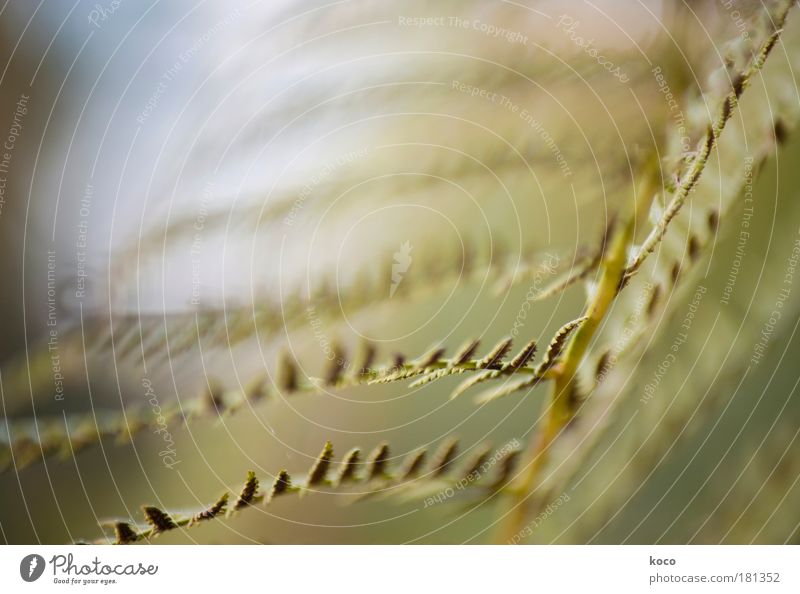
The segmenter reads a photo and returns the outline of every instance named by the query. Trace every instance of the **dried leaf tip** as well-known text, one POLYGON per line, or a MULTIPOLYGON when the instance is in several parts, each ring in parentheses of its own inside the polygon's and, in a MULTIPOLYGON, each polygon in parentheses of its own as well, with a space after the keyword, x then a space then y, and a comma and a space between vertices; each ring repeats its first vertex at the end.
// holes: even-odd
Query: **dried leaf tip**
POLYGON ((518 370, 525 366, 535 355, 537 350, 537 341, 533 339, 527 343, 512 360, 508 365, 509 369, 514 370, 518 370))
POLYGON ((442 444, 433 459, 431 465, 434 477, 440 476, 446 473, 456 457, 459 443, 457 439, 449 439, 442 444))
POLYGON ((521 452, 515 449, 505 453, 499 463, 500 466, 498 475, 491 488, 495 490, 502 488, 513 478, 512 476, 521 452))
POLYGON ((670 273, 670 280, 672 285, 674 286, 680 278, 681 270, 681 266, 679 262, 674 262, 671 268, 670 273))
POLYGON ((353 448, 346 454, 340 467, 337 482, 339 484, 354 480, 356 476, 356 470, 361 463, 360 460, 361 451, 357 448, 353 448))
POLYGON ((763 46, 759 56, 758 55, 757 63, 763 64, 767 57, 774 47, 778 40, 782 32, 782 28, 778 28, 772 33, 763 46))
POLYGON ((326 480, 328 471, 330 467, 333 456, 333 447, 330 441, 327 441, 309 472, 307 482, 307 486, 313 486, 321 484, 326 480))
POLYGON ((480 343, 479 339, 472 339, 460 347, 454 356, 450 363, 451 368, 465 363, 468 360, 472 358, 480 343))
POLYGON ((154 533, 158 533, 168 531, 177 528, 177 526, 171 517, 165 512, 156 507, 150 506, 145 506, 142 508, 146 521, 154 528, 154 533))
POLYGON ((469 479, 471 481, 477 480, 483 471, 484 465, 488 462, 491 452, 489 446, 482 446, 477 452, 468 464, 467 464, 465 473, 463 478, 469 479))
POLYGON ((450 400, 457 398, 471 388, 479 384, 494 378, 501 373, 498 371, 483 371, 470 377, 465 380, 454 389, 450 396, 450 400))
POLYGON ((698 238, 693 234, 688 238, 687 248, 687 252, 689 257, 691 261, 695 261, 699 258, 700 254, 700 246, 698 238))
POLYGON ((604 350, 599 357, 596 363, 594 375, 596 384, 599 384, 605 377, 610 368, 611 360, 611 350, 604 350))
POLYGON ((233 507, 234 511, 238 511, 241 509, 251 505, 255 497, 259 483, 254 471, 248 471, 246 480, 240 493, 233 507))
POLYGON ((287 493, 291 487, 291 478, 287 470, 284 469, 279 472, 273 484, 268 501, 270 501, 280 495, 287 493))
POLYGON ((569 419, 569 425, 572 425, 576 418, 576 415, 581 405, 586 401, 587 395, 585 389, 580 384, 580 382, 573 382, 570 386, 567 398, 567 408, 570 416, 569 419))
POLYGON ((376 348, 372 343, 365 341, 361 344, 359 356, 359 362, 356 368, 356 373, 361 374, 366 374, 371 373, 376 354, 376 348))
POLYGON ((539 368, 539 375, 550 369, 555 363, 562 351, 567 339, 575 329, 588 319, 588 316, 584 316, 569 322, 560 328, 548 346, 545 356, 539 368))
POLYGON ((787 138, 788 134, 787 126, 783 120, 778 118, 774 121, 773 128, 773 135, 777 144, 781 145, 784 144, 787 138))
POLYGON ((417 476, 419 473, 423 465, 427 454, 427 450, 423 449, 409 455, 400 474, 402 480, 408 480, 417 476))
POLYGON ((441 347, 434 347, 420 357, 420 359, 414 364, 414 368, 417 370, 425 369, 438 362, 439 362, 445 351, 445 349, 441 347))
POLYGON ((493 369, 498 367, 510 350, 512 345, 512 339, 508 337, 499 341, 484 358, 479 361, 477 367, 480 369, 493 369))
POLYGON ((278 374, 278 383, 281 388, 287 392, 291 392, 296 391, 298 387, 297 372, 296 364, 287 353, 283 353, 280 360, 278 374))
POLYGON ((220 383, 215 380, 209 380, 205 389, 204 389, 202 397, 209 411, 221 413, 225 410, 224 391, 220 383))
POLYGON ((268 379, 262 376, 258 376, 251 380, 251 381, 247 386, 245 390, 245 394, 247 398, 254 402, 258 402, 268 395, 268 379))
POLYGON ((325 375, 325 383, 330 386, 337 384, 342 377, 343 373, 347 366, 347 362, 344 348, 338 344, 334 344, 332 352, 334 356, 330 363, 325 375))
POLYGON ((114 524, 115 540, 115 544, 127 544, 135 542, 138 540, 139 536, 132 526, 132 525, 126 522, 117 522, 114 524))
POLYGON ((710 233, 714 234, 718 231, 719 225, 720 220, 718 211, 715 209, 709 209, 707 216, 707 223, 708 229, 710 233))
POLYGON ((367 476, 369 480, 380 478, 386 475, 386 469, 389 456, 389 445, 385 442, 378 445, 370 454, 367 461, 367 476))
POLYGON ((405 364, 405 356, 400 353, 395 353, 393 358, 392 369, 394 371, 400 371, 405 364))
POLYGON ((225 512, 229 498, 229 493, 225 492, 220 497, 211 507, 197 514, 191 519, 191 524, 212 519, 225 512))
POLYGON ((744 88, 747 82, 747 78, 744 73, 738 73, 733 77, 732 84, 732 88, 735 98, 738 100, 741 96, 744 90, 744 88))
POLYGON ((486 404, 493 401, 510 395, 522 390, 536 386, 542 381, 542 376, 538 373, 529 377, 519 381, 505 383, 498 388, 489 390, 479 395, 476 399, 476 404, 486 404))
POLYGON ((654 314, 658 305, 662 290, 661 285, 656 284, 653 288, 650 297, 649 301, 647 305, 646 312, 648 317, 652 317, 654 314))
POLYGON ((460 369, 452 367, 434 370, 423 374, 421 378, 413 382, 409 385, 409 389, 414 389, 452 374, 462 371, 460 369))

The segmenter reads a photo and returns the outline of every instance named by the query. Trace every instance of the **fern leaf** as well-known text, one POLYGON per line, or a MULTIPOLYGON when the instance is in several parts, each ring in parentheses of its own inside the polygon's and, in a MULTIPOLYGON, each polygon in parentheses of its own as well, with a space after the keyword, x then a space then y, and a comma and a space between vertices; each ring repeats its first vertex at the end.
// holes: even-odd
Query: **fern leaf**
POLYGON ((669 225, 681 209, 700 179, 710 156, 723 130, 730 119, 744 89, 749 85, 751 80, 763 67, 770 53, 776 44, 793 2, 787 2, 775 20, 775 29, 762 44, 744 71, 735 76, 730 89, 723 101, 714 120, 709 124, 703 137, 698 144, 698 148, 687 174, 680 182, 657 224, 651 231, 628 266, 625 277, 629 277, 637 272, 649 254, 654 251, 666 232, 669 225))
MULTIPOLYGON (((512 470, 507 447, 502 449, 498 455, 491 459, 489 447, 479 447, 462 472, 453 471, 458 451, 458 439, 447 439, 439 446, 428 467, 428 472, 423 475, 427 450, 422 448, 410 454, 393 469, 389 462, 390 449, 387 443, 379 443, 367 459, 365 474, 357 473, 361 451, 356 448, 349 451, 343 459, 336 479, 330 481, 325 477, 333 462, 333 446, 327 441, 309 472, 305 484, 294 485, 287 470, 281 470, 275 478, 268 494, 258 493, 259 479, 253 471, 248 471, 244 484, 231 512, 244 511, 261 500, 267 506, 278 496, 294 493, 302 494, 309 486, 340 488, 350 483, 372 483, 379 480, 381 487, 396 485, 385 492, 386 496, 417 497, 426 493, 434 493, 455 484, 461 489, 481 486, 477 476, 467 482, 455 483, 459 479, 483 472, 495 459, 499 468, 489 490, 498 490, 512 470)), ((144 506, 142 510, 149 527, 141 530, 132 522, 118 521, 113 523, 115 543, 128 544, 150 539, 162 533, 183 527, 190 528, 202 523, 224 517, 230 494, 226 492, 213 504, 190 515, 173 515, 154 506, 144 506)), ((357 497, 363 499, 374 492, 366 492, 357 497)))

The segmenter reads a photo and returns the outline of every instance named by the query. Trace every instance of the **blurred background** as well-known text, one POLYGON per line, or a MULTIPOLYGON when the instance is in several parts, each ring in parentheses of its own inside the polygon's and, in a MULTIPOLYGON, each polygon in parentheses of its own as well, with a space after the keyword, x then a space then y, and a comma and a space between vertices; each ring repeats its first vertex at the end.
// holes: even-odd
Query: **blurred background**
MULTIPOLYGON (((526 444, 541 419, 545 387, 483 406, 447 397, 457 381, 448 379, 410 390, 405 382, 272 398, 218 418, 214 414, 170 424, 172 465, 165 463, 164 438, 151 428, 37 459, 18 447, 41 440, 41 427, 94 424, 132 410, 188 406, 212 384, 236 390, 263 376, 275 380, 281 355, 297 360, 301 374, 321 377, 334 352, 355 352, 365 341, 375 346, 380 362, 481 336, 485 347, 514 330, 519 345, 536 336, 545 343, 562 324, 579 316, 586 297, 580 284, 534 304, 528 299, 596 250, 613 215, 631 203, 644 165, 655 159, 668 188, 681 161, 694 150, 728 85, 768 33, 781 2, 578 1, 406 2, 272 0, 268 2, 9 2, 0 9, 0 190, 0 273, 2 277, 0 539, 7 543, 58 543, 102 537, 106 518, 139 519, 143 503, 176 510, 205 506, 226 489, 236 493, 249 468, 268 478, 282 467, 302 475, 328 439, 339 454, 389 441, 395 459, 457 434, 464 456, 486 441, 498 450, 515 438, 526 444)), ((525 540, 532 543, 800 543, 800 410, 797 331, 800 277, 795 278, 800 236, 800 142, 794 133, 799 110, 800 17, 796 8, 762 74, 752 81, 693 195, 658 252, 598 335, 591 357, 611 348, 616 361, 557 450, 546 478, 553 498, 569 495, 525 540), (647 317, 640 313, 653 285, 665 287, 647 317), (682 272, 678 285, 665 283, 676 260, 682 272)), ((489 543, 505 508, 501 499, 462 494, 440 505, 380 499, 354 503, 347 493, 316 493, 160 537, 157 543, 489 543)))

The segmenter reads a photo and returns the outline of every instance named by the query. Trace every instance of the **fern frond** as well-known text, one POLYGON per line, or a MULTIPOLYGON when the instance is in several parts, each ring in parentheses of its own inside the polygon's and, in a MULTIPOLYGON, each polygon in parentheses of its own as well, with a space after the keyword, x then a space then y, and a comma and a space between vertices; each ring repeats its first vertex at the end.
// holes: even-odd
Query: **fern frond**
MULTIPOLYGON (((592 340, 616 300, 649 255, 661 241, 670 225, 697 184, 705 168, 706 163, 750 78, 758 73, 776 42, 793 2, 785 2, 778 16, 776 30, 768 36, 742 73, 734 77, 714 120, 709 124, 685 176, 679 179, 672 198, 640 248, 633 248, 634 232, 642 213, 649 212, 656 193, 653 189, 656 175, 651 171, 642 176, 643 187, 637 193, 634 211, 628 216, 625 225, 610 238, 609 247, 600 264, 600 278, 594 290, 588 291, 587 320, 566 344, 563 364, 553 369, 555 380, 547 419, 536 440, 534 461, 528 466, 517 490, 517 501, 505 526, 511 535, 524 525, 528 511, 524 500, 540 479, 540 472, 546 463, 551 444, 574 419, 578 403, 587 396, 581 391, 577 370, 584 360, 592 340)), ((697 261, 701 247, 699 237, 690 230, 685 248, 690 261, 697 261)), ((657 297, 651 296, 649 319, 657 306, 657 297)), ((711 216, 709 227, 716 227, 715 215, 711 216)), ((677 279, 679 271, 672 273, 672 278, 677 279)))
POLYGON ((724 98, 715 118, 708 126, 704 135, 698 143, 696 153, 686 175, 681 179, 674 192, 672 198, 655 226, 651 231, 628 266, 626 272, 626 277, 630 277, 638 271, 646 259, 656 248, 665 234, 670 223, 681 209, 700 179, 710 156, 723 131, 731 117, 745 88, 749 85, 754 76, 760 72, 779 37, 793 2, 785 2, 775 20, 775 29, 761 45, 744 71, 735 75, 730 85, 730 89, 724 98))
MULTIPOLYGON (((276 382, 278 389, 288 394, 303 394, 318 393, 326 386, 345 387, 371 383, 387 383, 421 375, 411 386, 417 387, 451 375, 470 373, 475 374, 455 389, 452 399, 472 387, 487 381, 519 374, 532 375, 530 385, 535 385, 547 372, 568 334, 581 320, 576 320, 561 328, 549 346, 542 363, 537 368, 530 365, 537 348, 537 342, 531 339, 509 362, 503 362, 512 350, 512 338, 501 339, 483 358, 473 358, 479 344, 479 339, 472 339, 460 348, 452 359, 443 358, 444 348, 436 346, 408 364, 405 357, 395 358, 391 364, 376 369, 365 365, 376 357, 374 347, 369 345, 362 346, 362 354, 352 373, 344 373, 350 368, 342 347, 337 347, 337 355, 330 365, 323 381, 312 378, 301 379, 299 366, 284 352, 279 357, 276 382)), ((79 414, 60 419, 42 417, 29 420, 8 421, 8 436, 0 446, 0 473, 11 465, 12 451, 19 468, 56 453, 68 455, 108 437, 128 438, 157 422, 146 408, 135 408, 116 414, 79 414)), ((242 390, 225 390, 217 380, 211 380, 196 399, 186 398, 182 402, 162 403, 158 421, 170 425, 179 421, 215 417, 223 413, 233 413, 246 404, 267 400, 270 394, 268 377, 256 377, 242 390)))
MULTIPOLYGON (((142 407, 129 409, 119 413, 99 413, 77 414, 57 418, 39 417, 27 420, 8 420, 0 426, 8 431, 0 444, 0 473, 10 467, 13 454, 18 469, 54 454, 70 455, 103 439, 112 438, 123 441, 158 422, 168 425, 205 418, 214 418, 224 413, 231 414, 248 404, 268 400, 271 393, 268 377, 259 376, 253 379, 244 390, 225 390, 217 380, 211 380, 196 398, 185 398, 180 402, 165 402, 160 405, 160 418, 156 419, 149 409, 142 407)), ((533 353, 534 345, 528 344, 515 358, 516 364, 501 364, 511 347, 511 339, 503 339, 483 359, 468 359, 477 350, 478 340, 473 340, 459 350, 452 360, 443 359, 443 347, 436 347, 407 364, 404 356, 396 357, 392 363, 378 368, 363 365, 375 358, 374 346, 362 346, 362 354, 352 373, 344 373, 350 367, 342 347, 338 347, 338 355, 330 365, 323 379, 302 378, 299 365, 284 352, 279 357, 275 383, 278 389, 288 395, 317 394, 326 387, 342 388, 364 384, 390 382, 418 375, 423 375, 419 385, 456 373, 479 372, 489 367, 500 367, 503 374, 535 372, 526 364, 533 353)))
POLYGON ((479 382, 505 375, 518 373, 535 374, 535 369, 527 365, 536 352, 536 341, 532 340, 508 363, 502 362, 512 349, 512 338, 504 338, 495 345, 484 357, 477 359, 472 358, 479 344, 477 339, 471 340, 462 347, 451 360, 442 359, 443 351, 438 348, 430 352, 437 356, 424 355, 417 363, 409 365, 403 364, 390 368, 389 373, 374 379, 369 383, 387 383, 406 379, 419 375, 423 375, 408 387, 418 387, 439 379, 468 372, 480 372, 468 382, 478 381, 479 382))
MULTIPOLYGON (((587 319, 585 316, 569 322, 560 328, 556 333, 548 346, 543 360, 535 370, 532 376, 522 380, 509 382, 495 389, 486 391, 478 396, 476 400, 477 404, 485 404, 526 389, 534 387, 547 377, 548 373, 556 363, 570 334, 587 319)), ((509 364, 499 371, 492 372, 465 382, 457 388, 452 397, 457 396, 474 386, 518 370, 514 363, 519 359, 527 362, 535 352, 535 342, 531 341, 509 364)))
MULTIPOLYGON (((309 310, 320 320, 340 321, 343 309, 352 315, 378 307, 389 299, 384 286, 366 282, 332 290, 328 279, 323 279, 309 289, 288 294, 280 303, 270 296, 260 296, 254 304, 243 306, 208 306, 199 311, 174 312, 159 314, 117 312, 113 314, 113 330, 109 327, 107 314, 97 315, 88 314, 85 323, 87 341, 86 348, 93 351, 110 351, 113 343, 117 357, 124 359, 135 357, 156 365, 164 359, 159 354, 169 345, 171 356, 177 357, 188 352, 203 341, 211 348, 221 345, 229 348, 256 335, 262 340, 277 338, 281 333, 308 326, 309 310)), ((411 299, 436 292, 442 287, 464 280, 463 273, 469 272, 480 278, 494 278, 508 274, 513 280, 509 287, 525 280, 513 274, 518 266, 535 266, 524 259, 522 263, 490 254, 498 249, 498 245, 478 246, 463 248, 470 256, 469 267, 462 271, 462 264, 441 268, 441 253, 435 253, 430 262, 420 261, 415 276, 404 280, 402 291, 392 298, 395 303, 400 299, 411 299)), ((370 270, 364 270, 357 278, 368 278, 370 270)))
MULTIPOLYGON (((449 439, 442 443, 428 465, 428 471, 423 473, 427 451, 423 448, 408 455, 396 465, 390 464, 390 450, 387 442, 377 445, 363 465, 359 463, 360 449, 354 449, 346 454, 339 466, 338 472, 331 473, 333 462, 333 445, 326 441, 320 454, 306 474, 306 480, 295 483, 288 471, 282 470, 276 475, 267 494, 259 491, 260 482, 254 471, 249 471, 240 493, 229 515, 260 504, 269 505, 276 497, 293 493, 300 494, 310 489, 340 489, 347 484, 365 484, 390 494, 386 487, 393 486, 397 495, 402 492, 405 497, 413 495, 416 488, 423 484, 435 490, 440 490, 460 479, 459 489, 484 486, 487 492, 496 491, 504 487, 513 469, 513 463, 519 451, 510 445, 505 446, 492 457, 487 447, 480 447, 461 472, 455 469, 459 440, 449 439), (477 479, 489 474, 496 467, 494 477, 488 485, 477 479), (464 478, 473 477, 466 484, 462 484, 464 478), (359 466, 365 467, 363 472, 358 471, 359 466)), ((154 506, 143 506, 143 515, 149 527, 141 528, 131 521, 114 521, 115 544, 127 544, 148 540, 162 533, 181 528, 189 528, 224 516, 230 495, 226 492, 209 507, 190 514, 171 513, 154 506)), ((357 498, 364 499, 363 493, 357 498)), ((95 542, 105 543, 104 539, 95 542)))

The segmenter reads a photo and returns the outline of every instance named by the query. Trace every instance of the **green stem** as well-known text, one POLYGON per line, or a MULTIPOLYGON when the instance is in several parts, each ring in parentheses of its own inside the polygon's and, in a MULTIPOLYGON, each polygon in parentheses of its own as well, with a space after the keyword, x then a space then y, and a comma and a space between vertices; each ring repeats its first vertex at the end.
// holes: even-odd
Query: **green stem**
POLYGON ((591 342, 619 292, 627 269, 627 254, 633 242, 635 227, 645 216, 655 195, 657 175, 657 162, 653 158, 644 168, 645 172, 644 183, 635 196, 633 212, 622 226, 613 231, 606 253, 602 256, 600 266, 600 279, 595 292, 589 298, 584 315, 586 319, 571 338, 560 362, 553 368, 554 382, 547 418, 544 427, 533 437, 531 447, 532 459, 519 484, 510 490, 513 504, 504 527, 500 531, 499 542, 508 542, 525 527, 525 522, 528 516, 529 500, 540 479, 541 470, 547 461, 550 448, 557 436, 574 415, 572 396, 578 368, 584 359, 591 342))

